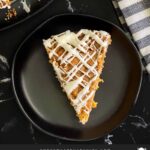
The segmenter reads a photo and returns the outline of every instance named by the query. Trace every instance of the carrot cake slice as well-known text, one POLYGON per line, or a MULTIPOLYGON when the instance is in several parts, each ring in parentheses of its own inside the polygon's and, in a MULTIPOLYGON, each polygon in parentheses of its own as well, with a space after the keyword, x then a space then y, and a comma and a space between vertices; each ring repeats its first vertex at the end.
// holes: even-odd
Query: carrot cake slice
POLYGON ((0 9, 9 8, 10 8, 11 2, 13 0, 0 0, 0 9))
POLYGON ((102 72, 104 61, 108 47, 111 43, 111 38, 110 34, 104 31, 90 30, 86 29, 82 29, 78 32, 72 32, 69 30, 60 34, 51 36, 48 40, 43 40, 43 43, 48 55, 50 63, 51 63, 56 73, 58 79, 62 87, 75 111, 77 116, 82 124, 84 124, 88 121, 91 110, 97 106, 97 102, 94 101, 95 93, 98 88, 98 84, 103 81, 100 77, 102 72))

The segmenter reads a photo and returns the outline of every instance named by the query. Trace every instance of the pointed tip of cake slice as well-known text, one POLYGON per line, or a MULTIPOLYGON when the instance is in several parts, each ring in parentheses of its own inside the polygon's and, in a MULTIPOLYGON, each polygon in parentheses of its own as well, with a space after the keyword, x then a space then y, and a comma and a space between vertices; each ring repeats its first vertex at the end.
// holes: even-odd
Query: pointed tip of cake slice
MULTIPOLYGON (((83 111, 85 110, 82 110, 80 114, 77 114, 77 116, 79 119, 80 123, 82 123, 84 125, 88 122, 89 118, 90 115, 87 113, 83 111)), ((96 108, 98 103, 93 100, 92 101, 92 106, 90 107, 95 108, 96 108)))

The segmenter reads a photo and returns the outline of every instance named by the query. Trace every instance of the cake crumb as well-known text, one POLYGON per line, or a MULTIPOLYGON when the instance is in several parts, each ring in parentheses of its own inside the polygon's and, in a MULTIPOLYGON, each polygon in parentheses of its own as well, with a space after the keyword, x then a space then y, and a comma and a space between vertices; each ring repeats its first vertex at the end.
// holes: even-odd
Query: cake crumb
POLYGON ((16 10, 13 8, 14 9, 9 9, 7 13, 6 14, 6 18, 5 19, 6 21, 11 19, 11 18, 16 16, 17 14, 16 10))

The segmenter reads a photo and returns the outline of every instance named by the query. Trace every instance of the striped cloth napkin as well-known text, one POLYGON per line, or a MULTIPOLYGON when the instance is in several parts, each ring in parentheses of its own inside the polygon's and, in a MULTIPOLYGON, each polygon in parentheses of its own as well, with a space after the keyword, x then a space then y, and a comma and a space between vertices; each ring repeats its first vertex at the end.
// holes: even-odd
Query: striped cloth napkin
POLYGON ((134 41, 140 52, 142 57, 143 62, 144 60, 144 65, 149 74, 150 74, 150 0, 112 0, 112 2, 115 8, 121 24, 122 24, 122 26, 127 35, 134 41))

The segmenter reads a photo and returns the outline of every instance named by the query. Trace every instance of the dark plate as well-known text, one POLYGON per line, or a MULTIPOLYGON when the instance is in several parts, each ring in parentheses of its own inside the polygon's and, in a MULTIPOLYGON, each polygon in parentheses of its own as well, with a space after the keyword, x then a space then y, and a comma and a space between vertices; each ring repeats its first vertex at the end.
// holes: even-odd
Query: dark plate
POLYGON ((100 137, 109 132, 120 124, 127 116, 135 102, 140 88, 142 75, 141 62, 136 49, 132 43, 118 27, 104 20, 89 16, 81 15, 59 15, 61 16, 56 16, 46 21, 34 31, 31 35, 27 37, 18 50, 13 61, 12 74, 12 78, 14 91, 17 98, 17 101, 21 109, 30 121, 39 129, 47 134, 70 140, 91 140, 100 137), (100 90, 97 91, 95 100, 99 102, 97 109, 93 110, 88 123, 84 126, 79 123, 74 111, 70 105, 65 94, 63 93, 59 83, 56 78, 52 67, 48 62, 48 58, 42 43, 42 39, 46 39, 52 35, 57 34, 69 29, 72 31, 77 31, 83 28, 101 30, 105 30, 112 35, 112 44, 109 48, 104 69, 102 75, 105 82, 101 85, 100 90))
POLYGON ((53 0, 12 0, 14 1, 11 5, 11 9, 0 9, 0 31, 11 26, 16 24, 27 19, 32 16, 41 11, 49 5, 53 0), (17 14, 18 15, 11 17, 10 20, 7 16, 8 12, 12 12, 12 10, 15 10, 17 14), (29 9, 24 9, 22 2, 25 1, 29 9))

